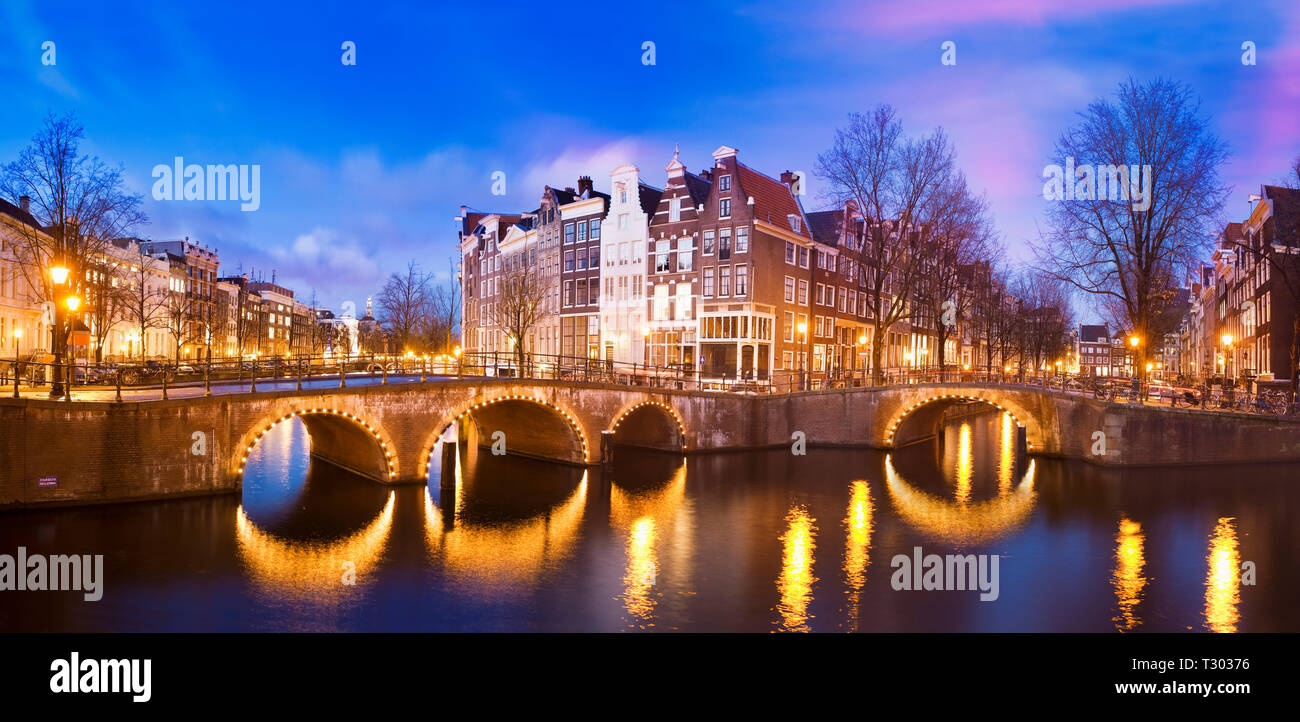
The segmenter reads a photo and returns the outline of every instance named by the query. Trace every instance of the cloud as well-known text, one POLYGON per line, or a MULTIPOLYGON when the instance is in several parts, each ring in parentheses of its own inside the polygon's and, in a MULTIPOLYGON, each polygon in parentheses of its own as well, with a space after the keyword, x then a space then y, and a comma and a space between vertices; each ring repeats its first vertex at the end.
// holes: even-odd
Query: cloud
POLYGON ((1086 19, 1110 13, 1189 4, 1196 0, 1093 0, 1089 2, 1062 2, 1055 0, 1028 2, 1023 0, 931 0, 922 3, 911 0, 887 0, 869 5, 851 1, 838 3, 819 17, 820 22, 840 29, 879 35, 892 35, 900 32, 943 31, 953 32, 965 27, 994 24, 1037 27, 1051 22, 1086 19))
POLYGON ((299 282, 294 290, 303 293, 313 286, 337 287, 341 279, 346 279, 348 285, 355 288, 379 283, 383 275, 376 260, 355 238, 347 237, 330 228, 316 227, 312 231, 297 236, 288 248, 278 247, 270 249, 269 254, 285 283, 299 282))

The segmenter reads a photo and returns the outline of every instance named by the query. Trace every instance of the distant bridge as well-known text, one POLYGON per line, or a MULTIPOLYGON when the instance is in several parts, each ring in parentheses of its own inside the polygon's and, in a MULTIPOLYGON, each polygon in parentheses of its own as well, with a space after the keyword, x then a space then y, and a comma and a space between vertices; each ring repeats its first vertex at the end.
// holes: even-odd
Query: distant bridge
POLYGON ((1017 436, 1029 454, 1074 458, 1105 465, 1160 465, 1300 461, 1300 422, 1269 417, 1105 402, 1080 395, 1016 384, 927 383, 782 394, 744 394, 563 381, 474 378, 398 384, 271 391, 120 403, 0 398, 0 507, 138 499, 239 490, 248 455, 275 424, 297 417, 306 425, 315 457, 383 483, 416 483, 427 479, 436 442, 445 435, 478 447, 501 440, 508 453, 579 465, 600 463, 602 443, 645 447, 679 453, 790 447, 799 431, 809 447, 898 448, 933 436, 946 408, 959 403, 981 401, 1008 412, 1022 431, 1017 436))

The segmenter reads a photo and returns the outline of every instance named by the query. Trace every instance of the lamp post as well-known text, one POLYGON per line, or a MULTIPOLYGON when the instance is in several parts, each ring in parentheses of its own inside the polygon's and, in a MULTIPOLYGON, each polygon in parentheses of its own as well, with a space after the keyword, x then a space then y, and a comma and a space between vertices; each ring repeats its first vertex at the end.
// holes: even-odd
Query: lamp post
POLYGON ((643 365, 647 367, 646 371, 648 376, 649 356, 649 338, 652 330, 647 326, 643 326, 641 330, 643 338, 643 365))
POLYGON ((70 272, 66 266, 56 265, 49 269, 55 292, 56 299, 53 305, 54 325, 52 343, 54 354, 54 370, 50 393, 50 398, 55 399, 62 397, 64 393, 62 370, 62 363, 67 344, 67 340, 63 326, 63 313, 57 298, 60 287, 67 282, 70 272))
POLYGON ((1228 365, 1229 355, 1232 351, 1232 345, 1235 338, 1230 334, 1223 334, 1221 340, 1224 347, 1224 352, 1223 373, 1226 378, 1228 375, 1228 365))
POLYGON ((798 353, 798 367, 799 389, 804 391, 804 356, 806 345, 807 322, 798 322, 796 328, 800 336, 800 347, 798 353))
MULTIPOLYGON (((860 334, 857 339, 857 345, 854 350, 853 361, 854 362, 853 369, 851 376, 851 382, 856 378, 856 372, 857 358, 862 353, 859 349, 865 347, 867 342, 867 338, 865 334, 860 334)), ((865 363, 864 365, 864 377, 865 375, 865 363)))
POLYGON ((13 398, 19 398, 19 368, 18 361, 19 355, 18 351, 19 343, 23 333, 22 328, 13 328, 13 337, 14 359, 11 368, 13 376, 14 383, 13 398))

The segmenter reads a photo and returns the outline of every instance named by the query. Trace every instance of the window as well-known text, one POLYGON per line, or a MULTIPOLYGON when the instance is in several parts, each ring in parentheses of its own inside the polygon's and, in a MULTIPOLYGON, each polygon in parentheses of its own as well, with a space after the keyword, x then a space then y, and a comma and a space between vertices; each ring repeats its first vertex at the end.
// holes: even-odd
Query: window
POLYGON ((570 244, 574 243, 574 225, 570 223, 564 225, 564 244, 570 244))
POLYGON ((794 341, 795 322, 794 312, 784 312, 783 337, 786 342, 790 342, 794 341))
POLYGON ((788 303, 793 303, 795 300, 795 278, 788 276, 784 276, 784 301, 788 303))
POLYGON ((829 307, 835 307, 835 286, 826 286, 826 292, 825 305, 829 307))
POLYGON ((587 279, 579 279, 577 282, 577 290, 576 305, 583 306, 588 304, 588 283, 587 279))
POLYGON ((681 220, 681 198, 674 198, 669 201, 669 217, 670 222, 677 222, 681 220))
MULTIPOLYGON (((626 243, 620 243, 618 250, 618 265, 627 265, 629 258, 629 245, 626 243)), ((609 263, 613 264, 612 253, 609 263)))
POLYGON ((793 352, 789 351, 782 351, 782 369, 793 369, 793 352))
POLYGON ((604 302, 609 303, 614 302, 614 279, 610 278, 606 278, 604 281, 604 302))
POLYGON ((655 242, 656 268, 656 273, 665 273, 669 271, 670 241, 661 239, 655 242))
POLYGON ((598 245, 590 248, 589 251, 590 260, 589 265, 590 268, 599 268, 600 248, 598 245))
POLYGON ((703 248, 702 253, 705 255, 712 255, 714 251, 714 243, 715 231, 710 229, 703 232, 703 248))
POLYGON ((729 191, 731 188, 731 177, 728 173, 728 175, 719 176, 719 191, 729 191))
POLYGON ((846 310, 847 298, 847 292, 841 288, 839 293, 838 310, 839 312, 844 313, 846 310))
POLYGON ((576 256, 577 270, 585 270, 587 267, 587 263, 588 257, 586 251, 576 251, 576 256))
POLYGON ((735 266, 735 283, 734 296, 744 296, 747 292, 747 265, 742 265, 735 266))
POLYGON ((690 246, 690 238, 683 238, 678 241, 677 264, 677 271, 682 272, 692 271, 693 250, 690 246))
POLYGON ((588 227, 587 222, 579 222, 577 225, 577 232, 578 236, 577 239, 579 242, 583 242, 587 240, 587 233, 588 227))
POLYGON ((618 227, 620 230, 628 228, 628 223, 629 215, 625 213, 618 216, 618 227))
POLYGON ((692 285, 688 282, 676 284, 675 318, 679 320, 688 319, 691 317, 691 297, 692 285))
POLYGON ((600 240, 601 220, 599 219, 594 219, 590 221, 590 238, 593 240, 600 240))
POLYGON ((731 228, 724 228, 719 230, 718 260, 729 260, 731 253, 731 228))
POLYGON ((799 266, 803 268, 809 268, 809 249, 800 247, 798 250, 799 262, 799 266))
POLYGON ((638 300, 642 298, 642 294, 644 287, 642 276, 639 274, 633 276, 632 283, 632 298, 638 300))
POLYGON ((705 297, 712 297, 714 294, 714 268, 710 267, 703 268, 703 288, 702 295, 705 297))
POLYGON ((719 200, 719 217, 724 218, 729 218, 731 215, 731 198, 724 198, 719 200))
POLYGON ((723 266, 719 268, 719 297, 725 297, 730 295, 730 290, 731 268, 728 266, 723 266))
POLYGON ((574 255, 572 251, 564 252, 564 271, 574 271, 574 255))
POLYGON ((793 265, 796 263, 795 248, 795 244, 791 242, 786 242, 785 247, 785 259, 786 263, 793 265))
POLYGON ((608 244, 605 249, 606 265, 611 266, 615 265, 617 257, 617 255, 614 244, 608 244))
POLYGON ((564 306, 570 306, 574 305, 574 281, 564 281, 564 306))
POLYGON ((802 279, 798 281, 798 304, 804 306, 808 305, 808 294, 809 290, 808 285, 808 281, 802 279))
POLYGON ((737 227, 735 233, 736 233, 735 248, 736 253, 748 253, 748 227, 737 227))
POLYGON ((654 286, 653 318, 656 320, 668 320, 669 316, 669 288, 667 284, 662 283, 654 286))

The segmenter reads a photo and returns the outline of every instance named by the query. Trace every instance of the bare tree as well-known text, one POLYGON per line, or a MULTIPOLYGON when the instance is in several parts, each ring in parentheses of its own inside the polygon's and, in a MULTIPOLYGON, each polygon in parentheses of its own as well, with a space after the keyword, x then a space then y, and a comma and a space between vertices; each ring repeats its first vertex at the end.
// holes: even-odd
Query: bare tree
MULTIPOLYGON (((73 114, 57 117, 51 112, 16 161, 7 164, 0 175, 0 193, 16 201, 30 197, 30 208, 41 227, 19 226, 14 249, 18 267, 39 302, 49 303, 55 308, 54 349, 57 362, 61 362, 68 343, 70 321, 61 310, 65 296, 84 295, 89 261, 102 253, 106 239, 128 236, 128 230, 146 220, 140 209, 141 196, 126 191, 121 167, 110 168, 97 158, 81 154, 80 147, 85 131, 73 114), (66 285, 57 285, 49 270, 57 266, 69 269, 66 285)), ((62 394, 62 378, 56 374, 52 395, 62 394)))
POLYGON ((171 336, 174 362, 176 366, 180 365, 181 352, 184 345, 192 340, 189 334, 193 327, 190 323, 192 307, 191 301, 184 291, 168 291, 163 309, 163 317, 166 329, 171 336))
POLYGON ((407 349, 414 342, 418 343, 422 328, 425 323, 431 295, 431 280, 414 261, 410 261, 404 274, 392 273, 377 296, 381 320, 398 350, 407 349))
POLYGON ((920 276, 916 285, 916 302, 925 308, 925 316, 935 320, 938 365, 941 370, 946 364, 946 342, 959 332, 969 315, 973 294, 966 292, 968 277, 966 270, 981 261, 989 259, 999 254, 986 198, 973 196, 967 188, 964 174, 959 172, 952 175, 936 197, 936 209, 928 234, 928 271, 920 276))
POLYGON ((912 302, 918 282, 931 263, 923 237, 927 224, 938 219, 940 190, 948 183, 954 168, 953 152, 941 128, 920 139, 907 139, 892 107, 883 104, 868 114, 850 114, 848 127, 837 129, 832 147, 818 156, 815 174, 829 182, 828 196, 839 205, 851 202, 868 218, 867 238, 863 248, 863 271, 866 275, 865 296, 874 333, 870 343, 874 381, 883 382, 882 352, 888 330, 896 323, 909 319, 914 311, 912 302))
POLYGON ((104 252, 88 258, 85 263, 86 318, 89 322, 90 333, 94 341, 96 362, 102 362, 107 339, 113 328, 126 319, 131 298, 126 285, 128 267, 104 252))
POLYGON ((1019 346, 1027 366, 1037 372, 1046 365, 1050 370, 1066 350, 1068 329, 1073 325, 1073 315, 1069 298, 1071 289, 1066 283, 1049 275, 1030 269, 1015 278, 1015 295, 1021 302, 1020 317, 1018 326, 1021 340, 1019 346))
MULTIPOLYGON (((166 328, 166 309, 168 294, 167 288, 150 282, 153 272, 151 267, 156 260, 147 255, 140 255, 138 263, 133 265, 126 271, 125 294, 126 298, 123 311, 124 320, 139 336, 138 349, 142 360, 147 354, 147 339, 149 330, 166 328)), ((133 242, 131 247, 136 248, 133 242)))
POLYGON ((1121 311, 1123 324, 1144 340, 1135 364, 1143 375, 1145 355, 1163 329, 1155 328, 1157 318, 1178 293, 1175 273, 1203 254, 1228 191, 1219 182, 1218 170, 1226 156, 1226 148, 1199 115, 1198 102, 1188 87, 1163 79, 1141 84, 1131 78, 1120 85, 1116 100, 1096 99, 1082 115, 1079 124, 1066 131, 1057 142, 1054 161, 1061 166, 1080 169, 1056 185, 1063 198, 1049 203, 1050 228, 1034 245, 1041 270, 1087 293, 1108 300, 1121 311))
POLYGON ((534 329, 549 316, 550 312, 546 301, 549 290, 538 264, 528 262, 529 249, 524 247, 517 259, 506 266, 510 269, 500 278, 501 287, 498 299, 491 307, 489 321, 503 330, 512 343, 518 368, 523 369, 528 355, 528 344, 534 329))

